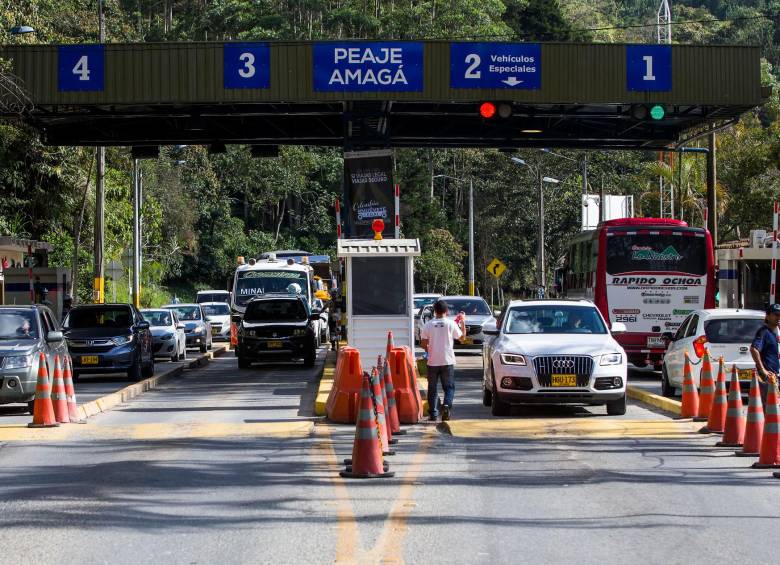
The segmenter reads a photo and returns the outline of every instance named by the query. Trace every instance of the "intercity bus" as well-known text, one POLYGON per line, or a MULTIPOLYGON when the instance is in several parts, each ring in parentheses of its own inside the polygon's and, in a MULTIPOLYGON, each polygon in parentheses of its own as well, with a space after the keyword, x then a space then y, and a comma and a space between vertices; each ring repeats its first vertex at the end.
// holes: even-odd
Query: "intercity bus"
POLYGON ((622 321, 629 331, 615 337, 627 353, 629 362, 641 367, 651 364, 660 369, 666 347, 665 334, 675 332, 689 313, 697 309, 715 307, 715 284, 714 259, 710 234, 706 229, 690 227, 683 221, 668 219, 627 218, 605 221, 594 230, 586 231, 574 238, 569 245, 562 282, 564 295, 571 298, 583 298, 593 301, 610 324, 622 321))

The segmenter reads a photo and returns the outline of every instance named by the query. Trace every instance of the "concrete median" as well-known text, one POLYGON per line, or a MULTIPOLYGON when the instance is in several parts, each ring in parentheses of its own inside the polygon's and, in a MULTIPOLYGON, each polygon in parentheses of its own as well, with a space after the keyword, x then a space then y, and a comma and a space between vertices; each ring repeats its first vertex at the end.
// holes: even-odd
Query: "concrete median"
POLYGON ((682 410, 681 402, 676 400, 659 395, 634 386, 627 386, 627 396, 642 403, 652 406, 679 416, 682 410))

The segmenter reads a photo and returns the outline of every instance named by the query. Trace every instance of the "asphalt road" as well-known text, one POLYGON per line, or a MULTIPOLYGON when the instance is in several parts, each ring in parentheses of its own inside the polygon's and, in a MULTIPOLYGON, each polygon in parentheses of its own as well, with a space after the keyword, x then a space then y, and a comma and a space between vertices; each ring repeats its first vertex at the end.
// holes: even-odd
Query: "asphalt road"
POLYGON ((692 433, 693 426, 633 404, 624 417, 607 417, 602 406, 583 409, 539 408, 496 419, 480 403, 478 357, 460 357, 454 419, 449 433, 442 424, 420 424, 398 439, 397 455, 387 458, 396 478, 353 482, 338 477, 342 458, 350 456, 354 428, 327 424, 311 416, 318 372, 296 366, 269 366, 239 372, 234 357, 224 356, 81 426, 62 426, 54 430, 18 430, 18 435, 0 436, 0 561, 10 563, 334 563, 616 563, 777 563, 775 535, 780 484, 768 471, 749 470, 750 460, 734 458, 729 450, 713 448, 716 439, 692 433))

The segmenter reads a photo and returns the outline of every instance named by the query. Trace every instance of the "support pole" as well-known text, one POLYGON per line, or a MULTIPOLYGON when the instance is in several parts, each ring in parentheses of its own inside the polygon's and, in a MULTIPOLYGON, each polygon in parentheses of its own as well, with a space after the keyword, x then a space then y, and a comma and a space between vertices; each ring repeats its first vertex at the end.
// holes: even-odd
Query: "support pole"
MULTIPOLYGON (((104 185, 105 173, 105 147, 97 147, 96 188, 95 217, 94 228, 94 256, 93 273, 94 277, 93 294, 94 302, 100 304, 105 303, 105 276, 104 265, 105 231, 104 225, 105 211, 105 189, 104 185)), ((105 43, 105 17, 103 0, 99 0, 98 6, 99 26, 99 43, 105 43)))
POLYGON ((474 246, 474 211, 473 188, 473 179, 470 179, 469 184, 469 295, 474 296, 475 294, 475 269, 474 246))
POLYGON ((546 290, 546 276, 545 253, 544 237, 545 231, 545 224, 544 217, 545 213, 544 196, 544 182, 540 170, 539 174, 538 211, 538 241, 537 264, 537 283, 546 290))
POLYGON ((140 308, 140 266, 141 262, 140 205, 140 178, 139 159, 135 158, 133 161, 133 258, 133 266, 132 270, 133 274, 132 299, 135 306, 140 308))
POLYGON ((707 193, 708 227, 712 240, 713 247, 718 244, 718 223, 716 187, 717 177, 716 137, 716 133, 709 133, 709 151, 707 155, 707 193))

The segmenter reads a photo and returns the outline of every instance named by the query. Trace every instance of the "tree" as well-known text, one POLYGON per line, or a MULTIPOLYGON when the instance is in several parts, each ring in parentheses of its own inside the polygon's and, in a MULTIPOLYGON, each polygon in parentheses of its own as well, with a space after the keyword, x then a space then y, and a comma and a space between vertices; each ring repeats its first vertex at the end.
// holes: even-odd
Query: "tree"
POLYGON ((443 294, 455 294, 464 288, 465 282, 462 266, 466 253, 450 232, 444 229, 432 229, 423 237, 422 246, 422 255, 415 263, 415 273, 417 281, 416 288, 425 288, 427 292, 439 292, 443 294))

